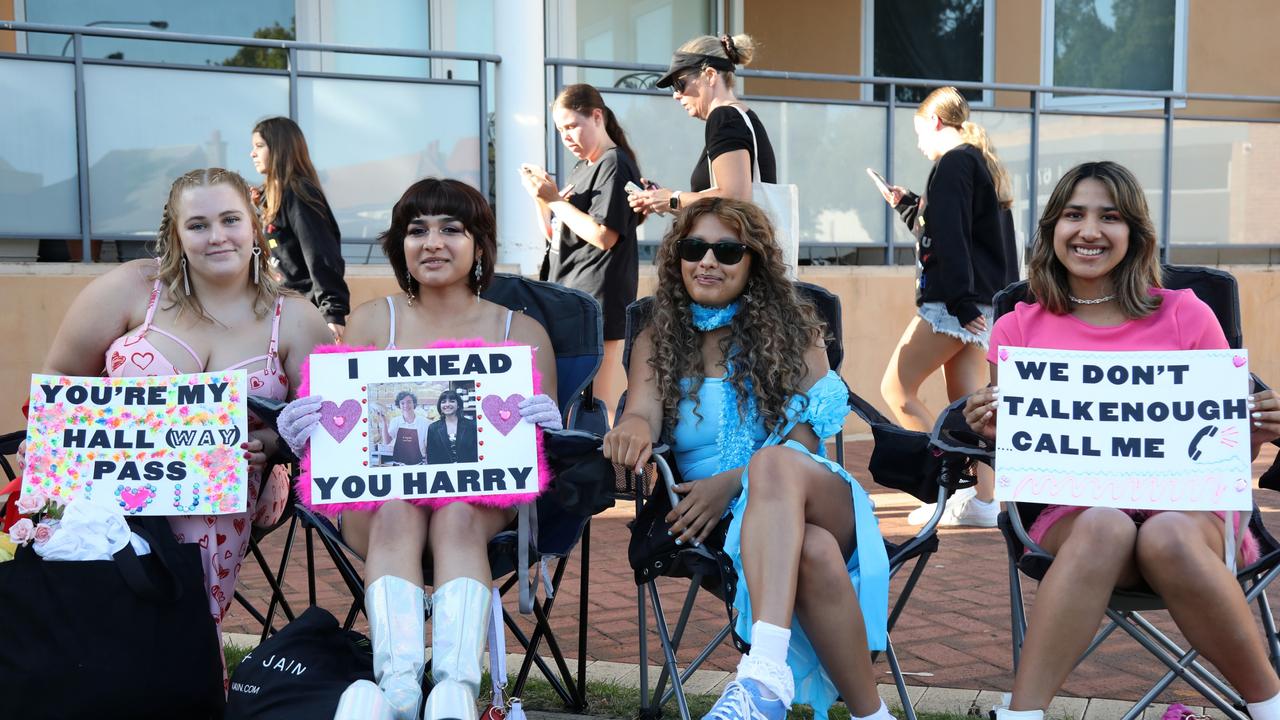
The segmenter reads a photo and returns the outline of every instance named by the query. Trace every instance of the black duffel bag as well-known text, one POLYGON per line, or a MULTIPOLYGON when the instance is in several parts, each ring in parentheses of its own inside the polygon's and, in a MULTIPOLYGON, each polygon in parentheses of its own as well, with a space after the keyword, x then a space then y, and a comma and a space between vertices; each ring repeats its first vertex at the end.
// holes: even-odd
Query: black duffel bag
POLYGON ((350 684, 359 679, 373 680, 371 647, 368 640, 358 632, 342 629, 332 614, 317 606, 312 606, 244 657, 232 675, 225 720, 309 720, 333 717, 340 695, 350 684))
POLYGON ((5 717, 156 720, 221 718, 224 704, 221 653, 205 587, 199 546, 177 543, 165 517, 134 517, 129 519, 130 528, 149 542, 152 552, 139 557, 128 544, 110 561, 44 561, 28 546, 19 549, 13 560, 0 564, 0 707, 5 717))

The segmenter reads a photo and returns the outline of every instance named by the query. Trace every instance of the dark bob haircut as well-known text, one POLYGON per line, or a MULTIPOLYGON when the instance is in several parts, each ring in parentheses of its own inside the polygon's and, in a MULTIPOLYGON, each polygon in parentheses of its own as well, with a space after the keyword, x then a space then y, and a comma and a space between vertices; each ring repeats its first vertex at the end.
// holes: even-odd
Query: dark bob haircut
POLYGON ((462 416, 462 399, 460 394, 456 390, 449 389, 442 391, 437 400, 436 408, 439 415, 443 418, 443 413, 441 406, 446 399, 451 400, 457 405, 457 410, 455 414, 460 417, 462 416))
POLYGON ((474 274, 468 274, 468 284, 472 291, 478 293, 488 287, 493 275, 496 262, 496 223, 490 204, 477 190, 465 183, 453 179, 425 178, 410 186, 393 208, 391 227, 380 235, 381 246, 393 269, 398 285, 409 295, 418 295, 418 281, 410 275, 404 249, 404 242, 410 222, 421 216, 449 216, 459 220, 474 240, 480 256, 481 271, 478 286, 474 274))

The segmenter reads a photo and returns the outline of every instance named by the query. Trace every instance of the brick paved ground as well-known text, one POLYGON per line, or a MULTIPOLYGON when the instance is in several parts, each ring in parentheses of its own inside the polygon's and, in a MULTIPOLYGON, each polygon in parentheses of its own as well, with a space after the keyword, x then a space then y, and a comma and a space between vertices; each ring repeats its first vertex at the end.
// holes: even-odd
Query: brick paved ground
MULTIPOLYGON (((911 684, 982 690, 1008 690, 1011 685, 1011 666, 1006 551, 997 529, 943 529, 940 551, 933 557, 892 637, 903 667, 911 684)), ((594 519, 591 531, 588 654, 591 659, 638 663, 637 591, 626 559, 627 527, 633 509, 630 504, 621 504, 594 519)), ((1062 690, 1065 695, 1136 700, 1165 670, 1132 640, 1117 633, 1088 661, 1077 669, 1062 690)), ((578 556, 572 559, 555 609, 553 625, 569 656, 577 656, 578 556)), ((882 529, 889 537, 904 538, 915 532, 905 524, 906 515, 916 504, 905 495, 869 487, 878 506, 882 529)), ((694 610, 687 635, 687 647, 707 642, 724 623, 724 606, 704 593, 694 610)), ((349 605, 344 585, 321 552, 317 584, 319 604, 341 615, 349 605)), ((305 557, 300 540, 293 550, 293 568, 285 580, 290 599, 299 609, 306 604, 305 557)), ((269 592, 260 574, 247 563, 241 579, 241 592, 263 606, 269 592)), ((688 584, 683 580, 663 582, 662 596, 672 625, 688 584)), ((1269 527, 1280 532, 1280 502, 1274 493, 1262 492, 1256 497, 1269 527)), ((864 479, 869 441, 848 443, 847 465, 859 477, 864 479)), ((224 626, 230 632, 259 632, 260 626, 237 605, 224 626)), ((1185 684, 1177 683, 1160 700, 1198 705, 1199 696, 1185 684)), ((730 671, 737 660, 732 648, 720 648, 704 667, 730 671)), ((268 558, 280 558, 284 532, 276 532, 262 544, 268 558)), ((1165 613, 1154 614, 1159 628, 1181 639, 1165 613)), ((1270 463, 1274 453, 1269 450, 1254 468, 1259 472, 1270 463)), ((650 665, 658 653, 656 638, 651 632, 650 665)), ((1025 585, 1028 603, 1034 598, 1034 582, 1025 585)), ((893 598, 904 581, 900 578, 893 585, 893 598)))

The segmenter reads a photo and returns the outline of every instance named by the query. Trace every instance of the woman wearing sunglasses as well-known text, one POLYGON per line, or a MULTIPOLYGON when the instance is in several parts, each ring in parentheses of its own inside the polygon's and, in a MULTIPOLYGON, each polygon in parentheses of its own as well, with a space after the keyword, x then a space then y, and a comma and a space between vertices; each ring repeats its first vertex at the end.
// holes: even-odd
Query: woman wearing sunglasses
POLYGON ((765 213, 752 203, 715 197, 694 203, 679 214, 657 251, 658 281, 650 323, 634 340, 625 413, 604 440, 604 454, 616 464, 639 470, 649 461, 656 437, 667 438, 684 482, 675 488, 681 499, 666 517, 678 545, 698 545, 726 522, 724 548, 738 572, 736 632, 753 646, 708 717, 714 720, 783 719, 793 702, 808 703, 820 717, 839 694, 855 717, 891 718, 876 692, 868 651, 885 647, 889 566, 869 497, 845 470, 824 456, 823 439, 839 431, 849 410, 847 386, 829 367, 824 344, 825 329, 812 305, 797 296, 765 213))
POLYGON ((736 97, 734 89, 734 68, 749 65, 754 54, 754 41, 747 35, 702 36, 686 42, 673 56, 669 71, 656 82, 658 88, 672 88, 673 96, 690 115, 706 122, 704 148, 692 172, 689 192, 656 187, 633 193, 630 198, 631 208, 642 213, 673 213, 703 198, 722 197, 752 200, 753 168, 758 167, 760 182, 777 182, 774 152, 764 127, 758 116, 736 97))

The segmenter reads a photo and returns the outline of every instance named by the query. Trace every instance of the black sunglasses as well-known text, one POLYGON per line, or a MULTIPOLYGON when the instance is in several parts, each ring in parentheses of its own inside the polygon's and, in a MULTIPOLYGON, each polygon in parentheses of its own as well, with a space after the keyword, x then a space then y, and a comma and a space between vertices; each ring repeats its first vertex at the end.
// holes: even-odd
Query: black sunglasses
POLYGON ((671 86, 675 91, 681 94, 685 94, 686 85, 691 78, 700 73, 700 70, 694 70, 682 74, 672 79, 671 86))
POLYGON ((733 265, 740 262, 749 249, 745 244, 728 241, 720 241, 711 243, 695 238, 685 238, 678 241, 677 246, 679 256, 683 261, 692 262, 698 262, 704 258, 708 250, 712 251, 717 262, 726 265, 733 265))

